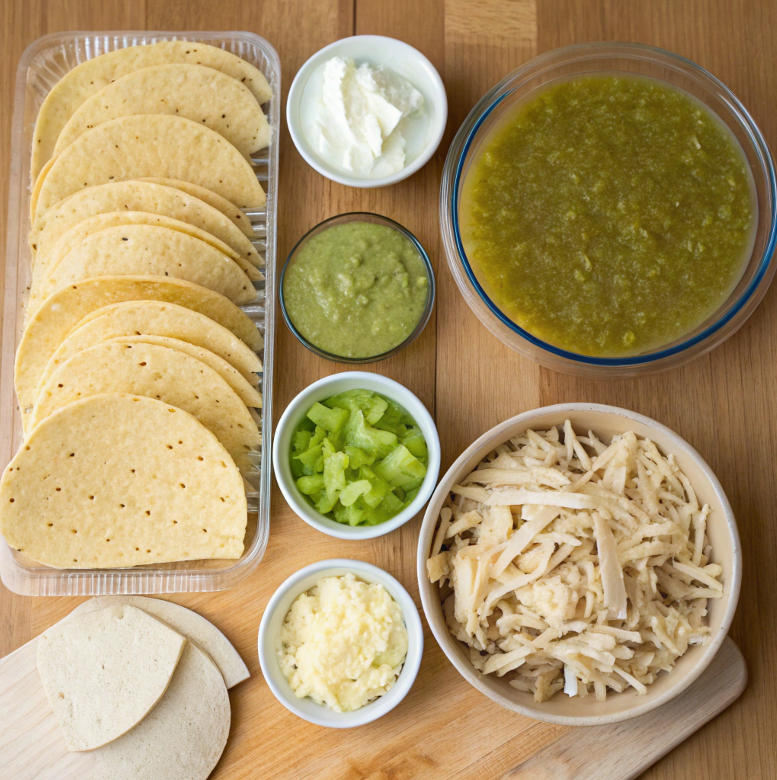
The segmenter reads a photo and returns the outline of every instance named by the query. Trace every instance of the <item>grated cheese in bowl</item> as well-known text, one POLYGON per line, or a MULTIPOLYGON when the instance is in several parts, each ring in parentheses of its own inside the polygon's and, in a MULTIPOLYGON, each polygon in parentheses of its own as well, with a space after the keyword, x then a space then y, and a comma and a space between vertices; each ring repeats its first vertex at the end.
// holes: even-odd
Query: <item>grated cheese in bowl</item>
POLYGON ((722 597, 721 566, 711 563, 705 528, 710 507, 700 505, 691 484, 670 455, 664 456, 653 443, 630 432, 613 437, 609 447, 593 434, 577 436, 568 420, 562 430, 528 431, 499 446, 449 494, 441 510, 427 568, 430 581, 451 592, 443 600, 443 612, 452 635, 469 646, 472 665, 483 674, 509 675, 510 686, 532 693, 539 704, 561 690, 570 696, 593 695, 603 702, 609 689, 620 692, 631 686, 642 695, 661 671, 669 672, 690 646, 709 642, 709 629, 705 622, 708 599, 722 597))

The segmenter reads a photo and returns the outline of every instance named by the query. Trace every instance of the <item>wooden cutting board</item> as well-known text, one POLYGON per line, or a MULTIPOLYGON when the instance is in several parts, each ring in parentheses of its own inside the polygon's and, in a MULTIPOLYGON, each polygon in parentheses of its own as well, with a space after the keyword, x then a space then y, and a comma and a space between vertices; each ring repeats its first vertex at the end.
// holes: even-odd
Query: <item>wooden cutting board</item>
MULTIPOLYGON (((686 692, 673 702, 640 718, 611 726, 565 729, 534 722, 525 731, 524 748, 513 764, 502 767, 511 778, 531 780, 623 780, 635 777, 736 700, 743 691, 747 681, 747 668, 742 655, 732 640, 728 639, 703 676, 686 692)), ((0 764, 3 776, 20 780, 98 780, 101 776, 99 752, 69 753, 45 694, 36 666, 37 638, 0 660, 0 764)), ((349 740, 340 741, 337 755, 328 755, 326 763, 316 762, 316 766, 290 765, 287 757, 278 763, 279 754, 268 758, 262 769, 262 778, 314 778, 324 780, 341 778, 350 752, 365 730, 349 731, 349 740)), ((501 753, 492 760, 502 763, 511 761, 509 754, 501 753)), ((466 742, 467 734, 450 735, 458 742, 466 742)), ((527 720, 516 716, 516 726, 527 720)), ((388 778, 396 775, 387 766, 388 778)))

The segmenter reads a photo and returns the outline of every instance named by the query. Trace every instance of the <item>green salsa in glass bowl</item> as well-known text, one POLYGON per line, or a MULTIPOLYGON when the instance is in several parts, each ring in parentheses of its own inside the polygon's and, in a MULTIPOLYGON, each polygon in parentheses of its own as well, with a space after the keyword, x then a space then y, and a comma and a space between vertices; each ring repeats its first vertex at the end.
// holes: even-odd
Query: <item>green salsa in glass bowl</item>
POLYGON ((305 234, 290 253, 281 274, 279 295, 282 313, 289 328, 306 347, 318 355, 334 361, 349 363, 370 363, 392 356, 409 344, 420 334, 428 321, 433 307, 435 292, 434 276, 428 256, 414 235, 393 220, 375 214, 356 212, 339 215, 324 221, 305 234))
POLYGON ((671 368, 709 351, 739 328, 761 300, 773 277, 775 238, 775 177, 772 159, 758 128, 733 94, 714 77, 690 61, 660 49, 636 44, 597 43, 572 46, 539 56, 503 80, 476 105, 454 139, 445 166, 441 191, 441 226, 449 267, 469 306, 492 332, 519 353, 555 370, 589 376, 624 376, 671 368))

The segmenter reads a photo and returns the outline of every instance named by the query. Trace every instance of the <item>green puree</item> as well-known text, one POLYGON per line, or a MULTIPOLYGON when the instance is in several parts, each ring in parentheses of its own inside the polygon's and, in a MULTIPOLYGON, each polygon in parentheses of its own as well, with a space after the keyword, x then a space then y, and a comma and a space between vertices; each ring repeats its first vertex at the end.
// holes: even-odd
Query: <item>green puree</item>
POLYGON ((335 355, 353 358, 373 357, 389 351, 404 341, 418 325, 426 305, 428 282, 425 264, 414 244, 405 236, 390 226, 364 222, 351 222, 330 227, 309 239, 300 249, 294 262, 286 270, 283 291, 287 313, 297 330, 316 347, 335 355))
POLYGON ((744 154, 735 139, 716 117, 689 95, 650 79, 601 75, 569 80, 547 88, 537 96, 515 107, 484 141, 464 181, 461 200, 461 231, 465 250, 479 281, 497 306, 517 324, 543 340, 569 351, 593 356, 616 357, 650 351, 673 342, 705 321, 724 301, 738 281, 751 246, 755 220, 752 182, 744 154))

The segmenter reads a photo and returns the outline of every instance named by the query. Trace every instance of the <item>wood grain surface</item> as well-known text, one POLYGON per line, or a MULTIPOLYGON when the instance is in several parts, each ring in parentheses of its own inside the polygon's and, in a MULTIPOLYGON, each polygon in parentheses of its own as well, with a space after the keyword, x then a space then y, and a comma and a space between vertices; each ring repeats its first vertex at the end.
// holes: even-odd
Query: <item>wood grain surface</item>
MULTIPOLYGON (((501 777, 506 772, 517 780, 631 780, 739 698, 747 682, 747 668, 739 649, 727 638, 709 668, 683 695, 661 708, 629 722, 583 729, 560 729, 522 719, 527 728, 518 728, 509 741, 498 750, 489 750, 480 760, 459 770, 447 761, 442 775, 439 764, 418 766, 417 761, 406 762, 407 748, 402 752, 399 777, 473 777, 501 777)), ((58 722, 48 702, 37 667, 38 637, 0 660, 0 764, 6 776, 18 780, 104 780, 105 767, 101 763, 101 750, 69 753, 58 722)), ((368 728, 346 733, 347 739, 327 751, 325 764, 316 752, 300 751, 299 741, 290 737, 267 753, 254 747, 254 756, 261 755, 261 779, 362 777, 354 772, 354 755, 363 752, 363 745, 382 739, 383 721, 368 728)), ((401 739, 407 743, 412 733, 416 745, 428 744, 431 724, 416 719, 410 732, 404 728, 401 739)), ((391 761, 369 777, 390 778, 395 764, 391 761)), ((222 777, 252 777, 256 775, 230 773, 224 759, 220 764, 222 777)), ((398 714, 390 717, 407 725, 405 716, 398 714)), ((444 749, 445 738, 437 743, 444 749)))
MULTIPOLYGON (((592 401, 628 407, 669 425, 698 449, 716 471, 738 515, 746 574, 732 635, 747 659, 751 681, 741 699, 642 775, 650 780, 777 779, 777 692, 773 672, 777 659, 777 481, 773 465, 777 441, 777 287, 771 291, 743 329, 719 349, 682 369, 639 380, 603 382, 566 377, 535 366, 503 346, 471 314, 447 270, 439 236, 437 198, 446 147, 469 110, 486 89, 534 55, 575 41, 633 40, 665 47, 700 63, 725 82, 747 106, 773 148, 777 148, 777 4, 772 0, 280 0, 0 0, 0 95, 5 109, 0 117, 0 224, 5 224, 13 79, 22 50, 39 35, 62 30, 248 30, 266 37, 280 52, 285 94, 300 64, 322 46, 347 35, 371 33, 398 37, 423 51, 439 69, 447 88, 451 111, 446 136, 436 157, 410 180, 383 190, 354 190, 329 182, 307 166, 295 150, 284 125, 281 135, 279 257, 283 259, 300 235, 323 218, 350 210, 372 210, 396 219, 415 233, 429 252, 437 274, 439 303, 423 336, 398 356, 369 368, 407 384, 435 414, 442 442, 444 470, 475 437, 505 418, 536 406, 565 401, 592 401)), ((396 780, 519 777, 520 762, 567 732, 506 713, 470 689, 443 656, 430 634, 419 678, 411 694, 393 714, 352 736, 315 727, 291 716, 275 700, 260 675, 255 639, 263 608, 279 583, 303 565, 328 557, 354 557, 375 563, 396 575, 416 598, 414 565, 418 518, 394 534, 369 542, 346 543, 318 534, 293 515, 274 487, 271 540, 261 567, 239 586, 225 593, 172 597, 214 621, 238 647, 254 677, 232 692, 233 728, 228 747, 213 777, 235 780, 268 776, 274 753, 289 756, 284 778, 322 778, 332 753, 349 740, 339 777, 396 780)), ((34 599, 15 596, 0 588, 0 657, 22 645, 76 606, 77 599, 34 599)), ((278 323, 275 419, 297 392, 316 379, 344 368, 312 356, 278 323)))

